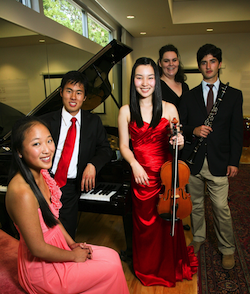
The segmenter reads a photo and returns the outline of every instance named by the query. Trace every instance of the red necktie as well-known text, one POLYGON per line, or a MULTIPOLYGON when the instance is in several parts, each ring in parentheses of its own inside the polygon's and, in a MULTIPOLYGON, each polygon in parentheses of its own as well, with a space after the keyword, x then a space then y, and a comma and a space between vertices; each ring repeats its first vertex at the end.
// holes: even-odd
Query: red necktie
POLYGON ((67 180, 68 169, 69 167, 71 158, 73 153, 76 136, 76 120, 77 120, 74 116, 71 120, 72 124, 68 130, 63 149, 61 155, 54 178, 57 183, 59 187, 63 187, 66 184, 67 180))
POLYGON ((214 102, 214 98, 213 91, 212 89, 214 85, 212 84, 208 84, 206 85, 210 88, 208 93, 207 100, 207 113, 209 114, 213 106, 214 102))

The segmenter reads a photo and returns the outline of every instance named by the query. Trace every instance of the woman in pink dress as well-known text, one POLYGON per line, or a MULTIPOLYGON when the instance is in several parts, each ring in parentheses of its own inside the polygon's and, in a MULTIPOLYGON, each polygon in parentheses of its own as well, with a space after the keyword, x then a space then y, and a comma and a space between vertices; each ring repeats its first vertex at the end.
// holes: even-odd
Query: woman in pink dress
POLYGON ((68 234, 58 219, 59 214, 61 191, 47 171, 51 166, 55 148, 50 132, 41 120, 36 118, 26 117, 15 125, 12 132, 12 146, 13 158, 9 183, 6 198, 6 206, 9 214, 16 226, 20 234, 20 239, 18 255, 18 275, 21 286, 29 293, 79 293, 98 294, 102 293, 125 294, 129 293, 119 257, 115 251, 109 248, 98 246, 91 246, 84 243, 76 243, 68 234))
MULTIPOLYGON (((161 285, 169 287, 175 286, 176 282, 185 279, 191 280, 193 275, 197 270, 198 262, 193 252, 193 246, 187 249, 183 230, 182 221, 178 220, 175 224, 175 233, 173 238, 170 234, 171 230, 171 222, 161 219, 157 212, 157 205, 162 187, 161 184, 160 173, 161 165, 172 158, 169 148, 169 142, 171 145, 176 138, 172 137, 169 141, 170 130, 170 123, 174 117, 179 121, 178 113, 174 105, 162 100, 160 81, 159 74, 155 62, 149 58, 139 58, 132 69, 130 95, 130 105, 124 105, 120 110, 118 120, 120 147, 121 153, 131 166, 133 174, 132 183, 133 217, 133 265, 136 276, 139 278, 143 285, 149 286, 154 285, 161 285), (129 149, 129 138, 131 137, 133 152, 129 149)), ((178 142, 179 148, 182 148, 184 142, 183 137, 179 132, 178 137, 178 142)))

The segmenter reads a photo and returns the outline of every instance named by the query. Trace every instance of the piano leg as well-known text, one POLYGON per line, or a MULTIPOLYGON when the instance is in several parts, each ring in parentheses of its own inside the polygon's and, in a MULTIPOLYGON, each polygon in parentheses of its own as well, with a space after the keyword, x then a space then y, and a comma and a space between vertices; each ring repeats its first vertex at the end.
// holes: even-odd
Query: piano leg
POLYGON ((125 235, 126 243, 127 247, 125 251, 121 250, 120 255, 121 260, 127 262, 132 262, 133 251, 132 250, 132 240, 133 224, 132 215, 132 211, 130 211, 125 215, 123 217, 123 223, 125 235))
POLYGON ((7 233, 15 238, 19 238, 19 235, 10 217, 9 216, 5 206, 5 193, 0 193, 0 228, 7 233))

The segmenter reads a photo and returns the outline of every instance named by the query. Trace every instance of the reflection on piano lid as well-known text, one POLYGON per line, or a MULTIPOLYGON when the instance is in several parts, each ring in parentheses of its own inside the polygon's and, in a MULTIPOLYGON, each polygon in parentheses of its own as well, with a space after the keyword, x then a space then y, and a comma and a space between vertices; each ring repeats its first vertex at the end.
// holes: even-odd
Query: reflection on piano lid
POLYGON ((81 194, 80 199, 90 200, 101 201, 110 201, 111 197, 116 194, 119 189, 121 188, 122 184, 113 183, 103 182, 99 182, 96 186, 95 188, 90 191, 85 193, 85 192, 81 194))

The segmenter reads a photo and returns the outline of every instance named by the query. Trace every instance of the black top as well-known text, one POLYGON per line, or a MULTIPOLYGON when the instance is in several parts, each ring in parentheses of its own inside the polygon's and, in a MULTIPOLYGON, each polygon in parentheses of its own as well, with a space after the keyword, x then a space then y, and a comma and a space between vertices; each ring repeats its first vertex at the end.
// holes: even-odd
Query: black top
POLYGON ((179 108, 179 104, 182 96, 185 92, 189 91, 189 86, 185 83, 186 82, 182 83, 182 95, 179 97, 166 83, 162 80, 161 79, 162 96, 162 100, 169 102, 175 105, 177 109, 179 108))

